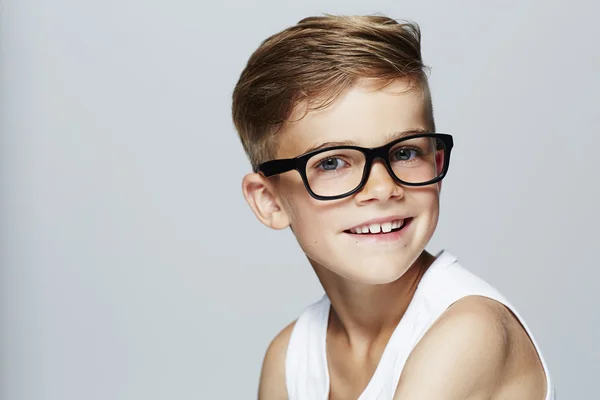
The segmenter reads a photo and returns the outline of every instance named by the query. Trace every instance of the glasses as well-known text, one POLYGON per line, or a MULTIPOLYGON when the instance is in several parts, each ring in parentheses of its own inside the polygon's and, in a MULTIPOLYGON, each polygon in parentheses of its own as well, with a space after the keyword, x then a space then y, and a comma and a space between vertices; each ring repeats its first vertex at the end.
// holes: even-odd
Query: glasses
POLYGON ((294 158, 273 160, 262 163, 254 171, 263 173, 267 177, 294 170, 299 172, 307 190, 312 197, 318 200, 334 200, 349 196, 361 190, 367 182, 374 159, 381 159, 390 175, 399 184, 410 186, 423 186, 435 183, 443 179, 448 170, 451 151, 453 147, 453 139, 451 135, 439 133, 421 133, 398 139, 379 147, 373 148, 346 145, 325 148, 309 152, 294 158))

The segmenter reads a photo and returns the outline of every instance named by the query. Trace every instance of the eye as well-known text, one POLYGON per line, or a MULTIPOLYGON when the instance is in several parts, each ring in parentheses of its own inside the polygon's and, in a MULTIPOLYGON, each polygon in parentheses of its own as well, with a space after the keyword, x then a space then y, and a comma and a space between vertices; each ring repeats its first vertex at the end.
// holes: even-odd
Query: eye
POLYGON ((327 171, 333 171, 339 168, 341 168, 348 164, 342 160, 343 159, 332 157, 323 160, 319 162, 317 166, 321 169, 327 171))
POLYGON ((404 147, 405 148, 399 148, 394 151, 393 152, 390 157, 391 161, 409 161, 418 156, 419 152, 418 150, 404 147))

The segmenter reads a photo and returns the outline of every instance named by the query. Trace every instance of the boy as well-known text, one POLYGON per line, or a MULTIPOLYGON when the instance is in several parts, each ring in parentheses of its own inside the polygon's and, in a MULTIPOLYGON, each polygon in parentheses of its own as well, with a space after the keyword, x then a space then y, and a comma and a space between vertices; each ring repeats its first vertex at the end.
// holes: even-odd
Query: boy
POLYGON ((276 230, 290 227, 327 293, 275 337, 266 352, 259 385, 259 400, 298 399, 393 399, 397 400, 506 399, 554 399, 554 390, 544 361, 531 334, 516 311, 495 289, 463 268, 448 251, 434 256, 424 250, 438 222, 440 188, 448 167, 454 138, 447 134, 436 133, 430 93, 420 50, 420 30, 415 24, 400 23, 385 17, 352 17, 327 16, 307 18, 264 41, 245 67, 233 94, 233 119, 254 171, 243 178, 243 194, 259 221, 276 230))

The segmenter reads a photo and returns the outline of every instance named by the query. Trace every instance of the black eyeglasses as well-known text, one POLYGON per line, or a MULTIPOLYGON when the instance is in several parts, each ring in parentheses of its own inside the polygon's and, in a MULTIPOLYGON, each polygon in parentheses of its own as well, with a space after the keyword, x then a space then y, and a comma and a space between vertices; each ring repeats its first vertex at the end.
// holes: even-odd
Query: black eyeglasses
POLYGON ((400 138, 377 148, 367 148, 356 146, 335 146, 312 151, 294 158, 273 160, 262 163, 254 171, 263 173, 267 177, 297 169, 300 174, 307 190, 311 196, 318 200, 333 200, 350 196, 363 188, 367 181, 374 159, 382 159, 388 172, 397 183, 409 186, 423 186, 435 183, 444 178, 449 167, 450 155, 453 145, 452 135, 439 133, 422 133, 400 138))

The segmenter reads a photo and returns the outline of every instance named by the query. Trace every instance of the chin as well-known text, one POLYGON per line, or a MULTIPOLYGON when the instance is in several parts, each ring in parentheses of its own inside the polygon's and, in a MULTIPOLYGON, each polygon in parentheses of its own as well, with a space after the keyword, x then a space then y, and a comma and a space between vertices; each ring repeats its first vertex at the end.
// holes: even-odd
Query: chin
POLYGON ((356 283, 372 285, 381 285, 393 282, 401 278, 410 268, 414 262, 413 257, 402 256, 402 254, 393 254, 389 253, 376 256, 366 257, 358 255, 351 257, 347 254, 339 258, 335 265, 320 264, 320 268, 324 268, 344 279, 356 283))
POLYGON ((371 260, 361 263, 357 272, 352 280, 367 284, 377 285, 390 283, 398 280, 409 270, 413 263, 413 260, 402 259, 402 257, 391 259, 388 257, 376 260, 371 260))

